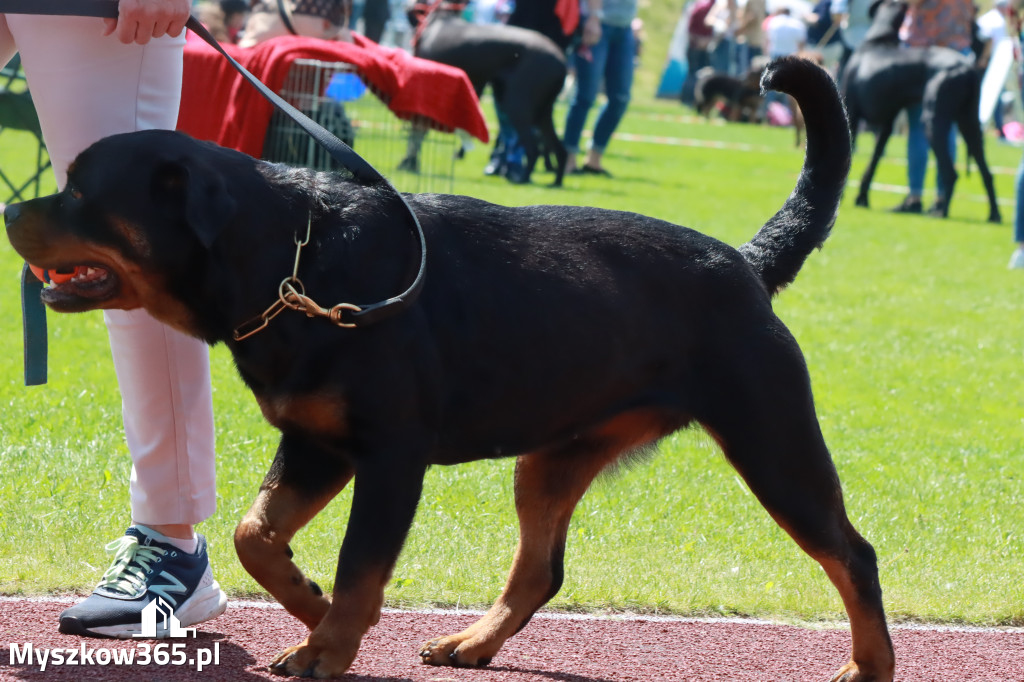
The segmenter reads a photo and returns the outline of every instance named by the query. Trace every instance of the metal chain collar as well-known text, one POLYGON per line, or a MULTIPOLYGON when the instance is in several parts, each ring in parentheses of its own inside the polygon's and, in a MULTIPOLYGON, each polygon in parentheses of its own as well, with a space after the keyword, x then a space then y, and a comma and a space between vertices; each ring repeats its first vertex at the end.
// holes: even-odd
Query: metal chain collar
POLYGON ((292 274, 279 284, 278 299, 261 314, 242 324, 234 330, 233 336, 236 341, 243 340, 266 328, 272 320, 286 308, 305 313, 309 317, 324 317, 337 326, 345 328, 354 328, 357 324, 343 321, 343 315, 347 312, 360 312, 362 307, 349 303, 340 303, 330 308, 323 308, 306 295, 304 285, 297 276, 302 249, 309 243, 311 231, 311 212, 310 214, 304 239, 297 232, 294 236, 296 251, 292 274))

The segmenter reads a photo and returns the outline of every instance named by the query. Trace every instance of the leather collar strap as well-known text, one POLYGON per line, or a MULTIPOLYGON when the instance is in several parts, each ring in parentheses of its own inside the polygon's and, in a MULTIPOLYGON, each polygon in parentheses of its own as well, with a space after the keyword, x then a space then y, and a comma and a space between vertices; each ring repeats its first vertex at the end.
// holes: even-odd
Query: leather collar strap
MULTIPOLYGON (((393 297, 372 304, 357 304, 360 310, 349 315, 356 326, 370 324, 401 312, 413 302, 422 289, 425 277, 427 252, 425 234, 415 213, 402 194, 397 191, 385 177, 341 140, 284 100, 232 58, 201 23, 194 17, 190 17, 186 26, 226 58, 239 73, 269 101, 288 116, 306 132, 340 164, 352 173, 356 180, 365 185, 383 185, 394 193, 406 209, 419 243, 420 261, 417 274, 405 291, 393 297)), ((15 14, 78 16, 113 18, 118 17, 118 0, 0 0, 0 13, 15 14)))

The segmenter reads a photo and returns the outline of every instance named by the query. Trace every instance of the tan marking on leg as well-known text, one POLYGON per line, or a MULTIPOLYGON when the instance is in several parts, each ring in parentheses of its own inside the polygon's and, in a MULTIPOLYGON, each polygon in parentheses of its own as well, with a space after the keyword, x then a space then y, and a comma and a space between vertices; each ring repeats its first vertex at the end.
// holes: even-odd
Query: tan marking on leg
POLYGON ((289 486, 274 484, 261 488, 260 494, 236 529, 234 539, 237 555, 247 572, 291 613, 311 629, 315 628, 328 610, 329 602, 304 575, 292 560, 288 544, 298 530, 317 514, 348 482, 350 477, 342 479, 330 492, 314 498, 289 486))
POLYGON ((837 682, 891 682, 894 676, 895 662, 893 648, 884 617, 880 617, 876 611, 863 603, 852 580, 849 568, 839 561, 829 557, 815 557, 823 567, 830 580, 839 592, 850 621, 852 645, 851 661, 832 678, 837 682))

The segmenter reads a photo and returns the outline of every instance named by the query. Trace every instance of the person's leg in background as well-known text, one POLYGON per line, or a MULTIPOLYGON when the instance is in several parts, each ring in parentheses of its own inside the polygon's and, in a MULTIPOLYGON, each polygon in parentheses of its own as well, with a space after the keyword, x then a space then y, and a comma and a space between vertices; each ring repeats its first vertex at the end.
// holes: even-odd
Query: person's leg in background
POLYGON ((1016 201, 1014 227, 1014 239, 1016 247, 1007 266, 1011 269, 1024 269, 1024 158, 1023 156, 1016 172, 1016 201))
POLYGON ((580 142, 589 112, 597 97, 603 77, 608 51, 607 37, 602 33, 601 40, 592 46, 579 48, 572 56, 576 72, 576 84, 574 96, 567 113, 563 139, 568 155, 565 173, 577 173, 577 156, 580 150, 580 142))
POLYGON ((592 141, 584 168, 596 172, 607 174, 602 164, 602 157, 630 102, 634 68, 635 39, 630 27, 619 27, 603 26, 608 53, 605 61, 604 80, 607 100, 596 121, 592 141))
POLYGON ((730 60, 731 48, 729 39, 723 37, 719 39, 715 46, 711 51, 710 56, 711 65, 717 73, 729 74, 730 70, 730 60))
MULTIPOLYGON (((180 621, 200 622, 223 611, 226 602, 210 571, 203 538, 194 534, 193 525, 211 516, 215 508, 214 432, 208 349, 204 343, 169 328, 141 311, 107 311, 105 315, 122 398, 125 430, 133 465, 130 489, 133 524, 146 524, 141 530, 134 525, 117 543, 115 563, 93 597, 67 611, 70 628, 80 634, 118 634, 120 625, 104 614, 101 591, 120 593, 131 587, 122 574, 133 567, 126 545, 137 545, 151 537, 150 548, 139 557, 143 563, 160 560, 168 571, 165 555, 177 548, 188 565, 181 568, 196 585, 173 606, 180 621)), ((103 36, 103 24, 98 19, 9 15, 5 23, 20 53, 59 187, 64 187, 68 166, 81 150, 104 136, 147 128, 175 128, 181 81, 183 35, 152 40, 148 45, 124 45, 112 37, 103 36)))
POLYGON ((922 113, 922 104, 916 104, 906 109, 908 124, 907 147, 908 168, 907 172, 909 189, 908 196, 892 211, 902 213, 921 213, 924 182, 927 166, 929 147, 921 117, 922 113))
MULTIPOLYGON (((907 140, 908 174, 909 193, 902 203, 892 210, 899 213, 922 213, 922 198, 930 147, 922 120, 922 105, 919 103, 907 108, 908 131, 907 140)), ((950 130, 949 148, 952 160, 955 166, 957 154, 957 128, 954 124, 950 130)), ((936 174, 937 198, 943 198, 943 189, 946 185, 938 170, 936 174)))
POLYGON ((366 0, 363 10, 364 36, 377 43, 379 43, 384 32, 385 27, 390 16, 390 9, 388 0, 366 0))
POLYGON ((695 106, 695 94, 696 74, 700 69, 710 65, 710 55, 706 49, 701 48, 691 45, 687 47, 687 71, 682 88, 681 97, 681 101, 688 106, 695 106))

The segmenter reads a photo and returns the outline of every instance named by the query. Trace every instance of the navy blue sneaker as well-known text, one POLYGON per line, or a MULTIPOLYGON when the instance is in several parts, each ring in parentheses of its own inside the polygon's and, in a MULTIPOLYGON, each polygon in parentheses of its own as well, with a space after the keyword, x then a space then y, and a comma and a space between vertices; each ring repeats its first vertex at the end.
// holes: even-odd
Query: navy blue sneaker
POLYGON ((158 618, 155 632, 145 632, 143 628, 143 608, 159 597, 172 609, 177 622, 172 624, 183 628, 214 618, 225 611, 227 604, 226 596, 212 576, 205 538, 199 534, 197 550, 190 554, 171 544, 159 541, 133 525, 125 535, 107 545, 106 550, 114 555, 114 561, 92 594, 85 600, 65 610, 60 617, 59 632, 66 634, 102 637, 130 638, 135 635, 162 638, 171 634, 169 619, 158 618))

